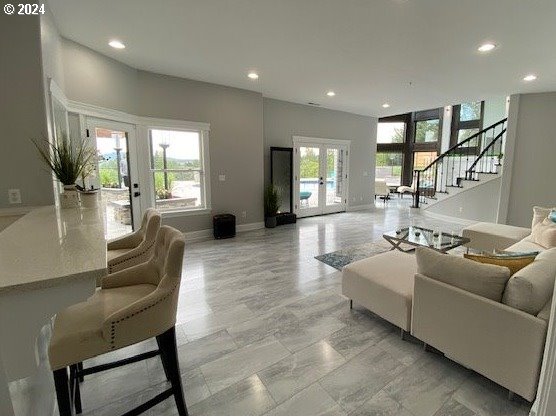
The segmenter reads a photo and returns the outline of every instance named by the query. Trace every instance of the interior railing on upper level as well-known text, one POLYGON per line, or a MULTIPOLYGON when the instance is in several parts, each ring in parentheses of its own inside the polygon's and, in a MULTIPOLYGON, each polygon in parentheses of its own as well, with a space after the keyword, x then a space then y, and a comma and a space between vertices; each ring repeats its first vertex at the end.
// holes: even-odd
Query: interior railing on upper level
POLYGON ((462 187, 462 180, 479 180, 480 173, 497 174, 502 162, 507 118, 506 118, 480 131, 452 147, 438 157, 422 170, 414 170, 413 182, 414 194, 414 207, 418 207, 429 199, 434 199, 438 193, 447 193, 450 187, 462 187))

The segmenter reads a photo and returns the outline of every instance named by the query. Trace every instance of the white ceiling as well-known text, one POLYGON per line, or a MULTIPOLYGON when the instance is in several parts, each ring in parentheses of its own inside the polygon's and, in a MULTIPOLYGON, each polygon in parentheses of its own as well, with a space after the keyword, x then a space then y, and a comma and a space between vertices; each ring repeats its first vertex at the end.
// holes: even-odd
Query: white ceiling
POLYGON ((556 0, 158 0, 97 0, 93 1, 49 0, 61 35, 136 68, 262 92, 264 96, 301 103, 318 102, 324 107, 362 114, 380 116, 521 92, 556 91, 556 0), (479 54, 476 49, 483 41, 494 41, 498 46, 491 54, 479 54), (117 51, 106 44, 115 37, 126 43, 126 49, 117 51), (526 84, 521 78, 528 73, 538 74, 538 81, 526 84), (254 82, 245 76, 250 69, 260 73, 260 79, 254 82), (335 90, 336 97, 326 97, 327 90, 335 90), (380 106, 385 102, 392 104, 388 110, 380 106))

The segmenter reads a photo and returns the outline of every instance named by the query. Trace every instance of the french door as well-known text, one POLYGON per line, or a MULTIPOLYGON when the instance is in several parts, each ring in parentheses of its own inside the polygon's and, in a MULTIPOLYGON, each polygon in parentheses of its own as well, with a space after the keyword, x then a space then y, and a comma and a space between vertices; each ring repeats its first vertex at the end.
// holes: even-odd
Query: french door
POLYGON ((86 118, 86 135, 91 141, 90 146, 97 150, 97 158, 93 174, 86 178, 84 186, 88 189, 99 189, 103 205, 106 211, 107 238, 114 238, 130 232, 141 225, 140 189, 138 179, 138 170, 136 158, 137 152, 137 145, 134 125, 93 118, 86 118))
POLYGON ((347 203, 348 175, 348 164, 349 142, 306 138, 294 138, 294 210, 298 217, 311 216, 345 211, 347 203))

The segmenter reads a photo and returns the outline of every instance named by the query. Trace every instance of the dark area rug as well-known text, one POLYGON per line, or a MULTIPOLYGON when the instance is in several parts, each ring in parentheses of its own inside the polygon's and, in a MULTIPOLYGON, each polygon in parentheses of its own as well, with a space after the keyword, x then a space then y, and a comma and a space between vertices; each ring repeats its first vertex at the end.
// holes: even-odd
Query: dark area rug
POLYGON ((344 266, 355 261, 370 257, 391 250, 392 245, 385 241, 379 241, 377 242, 362 244, 349 247, 336 251, 316 256, 314 258, 341 271, 344 266))

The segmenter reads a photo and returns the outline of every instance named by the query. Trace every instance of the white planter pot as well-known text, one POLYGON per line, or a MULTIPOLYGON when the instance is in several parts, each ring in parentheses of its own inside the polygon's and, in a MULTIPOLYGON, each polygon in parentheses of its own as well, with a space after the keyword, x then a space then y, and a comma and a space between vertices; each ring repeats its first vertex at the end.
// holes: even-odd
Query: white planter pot
POLYGON ((75 208, 79 207, 79 196, 75 186, 64 186, 64 191, 60 195, 60 206, 62 209, 67 208, 75 208))
POLYGON ((80 195, 81 202, 81 206, 85 208, 94 208, 98 206, 98 193, 96 192, 81 192, 80 195))

